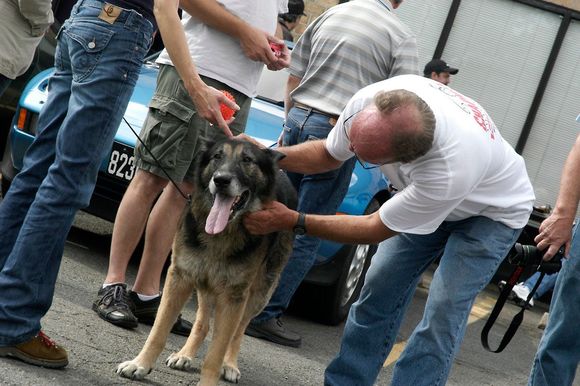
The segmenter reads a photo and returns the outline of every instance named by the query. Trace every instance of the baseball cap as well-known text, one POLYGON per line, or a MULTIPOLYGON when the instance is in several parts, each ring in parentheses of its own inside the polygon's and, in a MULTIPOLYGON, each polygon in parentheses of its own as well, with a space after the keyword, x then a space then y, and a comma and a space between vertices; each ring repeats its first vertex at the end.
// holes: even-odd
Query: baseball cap
POLYGON ((304 2, 301 0, 289 0, 288 3, 288 14, 307 16, 304 12, 304 7, 305 9, 304 2))
POLYGON ((424 71, 424 75, 428 75, 432 73, 433 72, 439 73, 443 72, 447 72, 453 75, 457 74, 459 70, 457 68, 453 68, 449 66, 448 66, 446 62, 440 59, 435 59, 428 62, 425 66, 424 71))

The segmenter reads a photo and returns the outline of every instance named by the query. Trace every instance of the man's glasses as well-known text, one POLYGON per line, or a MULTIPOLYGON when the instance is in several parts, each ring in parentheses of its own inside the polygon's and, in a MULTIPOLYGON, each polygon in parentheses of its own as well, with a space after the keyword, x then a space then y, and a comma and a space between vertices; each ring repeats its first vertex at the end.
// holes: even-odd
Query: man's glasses
MULTIPOLYGON (((363 160, 353 151, 354 155, 358 162, 362 167, 364 169, 368 170, 377 168, 383 165, 381 164, 376 164, 368 162, 363 160)), ((360 110, 356 112, 347 117, 343 122, 343 127, 344 133, 346 137, 349 141, 350 143, 350 139, 348 134, 347 125, 350 130, 350 125, 346 124, 359 113, 363 110, 360 110)))

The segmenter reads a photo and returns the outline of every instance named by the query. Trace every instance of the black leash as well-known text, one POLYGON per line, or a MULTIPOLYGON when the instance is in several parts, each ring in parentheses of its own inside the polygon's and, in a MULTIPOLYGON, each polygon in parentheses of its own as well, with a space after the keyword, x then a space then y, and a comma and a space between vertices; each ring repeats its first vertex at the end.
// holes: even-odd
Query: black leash
POLYGON ((189 205, 191 202, 191 195, 186 195, 180 188, 177 184, 169 175, 152 152, 147 146, 129 123, 123 115, 123 120, 128 126, 133 133, 141 144, 147 151, 154 160, 159 168, 160 168, 167 178, 174 186, 177 190, 187 202, 189 205))
POLYGON ((487 321, 482 330, 481 337, 481 343, 486 350, 494 353, 498 353, 504 350, 511 340, 522 322, 524 313, 529 304, 529 303, 545 275, 542 271, 538 280, 529 294, 520 312, 517 313, 512 320, 500 343, 499 347, 495 350, 491 349, 488 342, 488 334, 494 324, 510 294, 515 284, 517 284, 520 277, 524 270, 524 267, 520 266, 515 269, 513 273, 502 290, 498 299, 487 321))

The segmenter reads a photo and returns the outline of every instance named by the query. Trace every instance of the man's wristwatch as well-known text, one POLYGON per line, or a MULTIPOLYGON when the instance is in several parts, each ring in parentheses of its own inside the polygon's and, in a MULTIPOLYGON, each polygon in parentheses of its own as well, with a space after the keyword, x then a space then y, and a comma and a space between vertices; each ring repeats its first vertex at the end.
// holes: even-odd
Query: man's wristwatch
POLYGON ((306 233, 305 218, 305 213, 301 212, 299 212, 299 216, 297 222, 294 226, 293 228, 293 232, 297 235, 303 235, 306 233))

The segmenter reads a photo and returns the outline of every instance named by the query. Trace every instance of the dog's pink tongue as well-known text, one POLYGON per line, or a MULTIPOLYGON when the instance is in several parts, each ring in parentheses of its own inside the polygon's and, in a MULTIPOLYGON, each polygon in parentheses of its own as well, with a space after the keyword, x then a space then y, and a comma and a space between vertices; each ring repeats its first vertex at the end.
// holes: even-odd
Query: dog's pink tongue
POLYGON ((227 224, 230 213, 231 208, 236 197, 231 197, 217 194, 215 198, 214 203, 207 218, 206 222, 205 231, 209 234, 216 234, 222 232, 225 228, 227 224))

